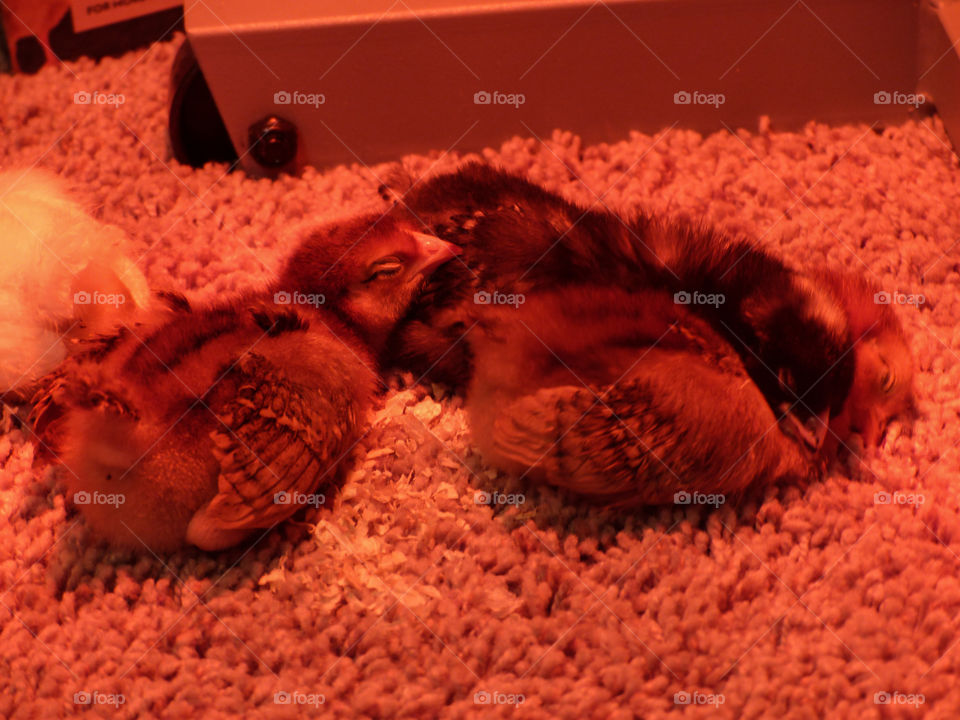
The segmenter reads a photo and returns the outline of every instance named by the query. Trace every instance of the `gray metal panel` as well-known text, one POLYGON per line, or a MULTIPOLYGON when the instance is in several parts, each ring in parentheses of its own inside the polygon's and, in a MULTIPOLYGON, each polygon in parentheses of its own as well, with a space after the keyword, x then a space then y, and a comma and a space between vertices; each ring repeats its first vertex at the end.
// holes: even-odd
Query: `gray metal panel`
MULTIPOLYGON (((705 132, 730 127, 755 128, 759 115, 769 115, 776 126, 788 130, 811 120, 831 122, 901 122, 915 108, 901 104, 875 104, 877 91, 912 93, 916 86, 918 9, 905 0, 813 0, 801 3, 760 0, 646 0, 594 5, 590 2, 520 3, 439 11, 443 3, 409 4, 412 8, 432 6, 429 17, 396 10, 378 23, 369 15, 353 18, 306 12, 332 3, 296 3, 298 16, 285 16, 289 5, 223 1, 189 6, 185 26, 237 150, 244 154, 249 124, 268 114, 279 114, 301 128, 301 162, 320 166, 354 161, 370 164, 433 149, 477 150, 515 136, 548 135, 556 128, 575 131, 588 143, 621 139, 631 130, 653 132, 675 124, 705 132), (523 95, 522 105, 475 104, 474 94, 481 91, 523 95), (324 95, 323 105, 274 104, 275 92, 324 95), (689 104, 676 104, 677 92, 702 93, 689 104), (723 104, 696 104, 722 94, 723 104)), ((371 11, 389 4, 369 1, 362 8, 371 11)))

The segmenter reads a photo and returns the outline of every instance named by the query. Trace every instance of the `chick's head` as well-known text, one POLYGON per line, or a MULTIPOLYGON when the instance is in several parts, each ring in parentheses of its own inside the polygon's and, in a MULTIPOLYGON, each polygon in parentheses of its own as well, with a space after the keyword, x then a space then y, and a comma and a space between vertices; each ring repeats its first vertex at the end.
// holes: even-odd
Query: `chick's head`
POLYGON ((852 434, 859 434, 867 448, 879 444, 890 421, 895 417, 907 414, 914 408, 913 385, 913 362, 906 336, 900 321, 889 302, 890 295, 882 292, 862 276, 848 273, 831 273, 826 278, 827 284, 837 295, 849 318, 855 362, 855 373, 851 389, 840 412, 831 418, 830 426, 835 442, 846 442, 852 434))
POLYGON ((389 333, 404 316, 426 280, 435 269, 460 253, 459 247, 433 236, 417 232, 413 227, 392 217, 372 215, 345 222, 328 224, 314 229, 303 238, 282 269, 274 294, 282 301, 299 302, 327 308, 353 326, 375 352, 381 349, 389 333))

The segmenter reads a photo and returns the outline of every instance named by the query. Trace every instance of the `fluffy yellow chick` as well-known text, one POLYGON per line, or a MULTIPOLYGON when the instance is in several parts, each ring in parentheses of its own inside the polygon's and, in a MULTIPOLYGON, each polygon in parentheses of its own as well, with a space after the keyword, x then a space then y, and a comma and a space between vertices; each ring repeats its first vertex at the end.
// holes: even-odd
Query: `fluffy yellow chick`
POLYGON ((68 338, 108 331, 123 321, 129 322, 137 310, 149 306, 150 296, 144 276, 125 254, 126 236, 120 229, 95 220, 69 195, 66 183, 54 174, 38 169, 0 172, 0 392, 25 387, 52 370, 69 354, 68 338))

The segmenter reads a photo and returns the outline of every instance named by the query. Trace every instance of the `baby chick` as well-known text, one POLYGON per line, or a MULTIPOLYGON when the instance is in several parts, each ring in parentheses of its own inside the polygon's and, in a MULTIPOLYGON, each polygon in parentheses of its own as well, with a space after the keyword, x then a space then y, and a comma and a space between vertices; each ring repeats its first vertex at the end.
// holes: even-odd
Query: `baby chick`
POLYGON ((432 233, 464 247, 463 257, 438 271, 389 342, 389 354, 400 366, 459 387, 466 384, 473 366, 466 343, 458 342, 467 328, 465 313, 474 300, 499 294, 520 294, 577 283, 605 283, 625 289, 655 288, 675 294, 726 338, 784 426, 812 446, 822 442, 827 414, 838 412, 853 380, 853 358, 848 352, 851 340, 843 309, 835 304, 831 295, 765 251, 706 228, 644 215, 626 221, 604 209, 586 210, 522 178, 481 164, 468 164, 455 173, 432 178, 416 186, 395 209, 396 214, 424 223, 432 233))
POLYGON ((168 551, 189 543, 206 550, 218 550, 240 542, 256 529, 273 527, 305 504, 320 504, 335 489, 376 389, 376 343, 402 314, 427 275, 457 251, 445 243, 413 233, 391 219, 362 218, 355 224, 324 226, 309 234, 270 290, 195 310, 181 302, 159 319, 145 322, 90 344, 89 350, 67 361, 35 408, 35 428, 41 440, 66 467, 68 490, 96 534, 117 545, 168 551), (310 294, 298 285, 287 285, 302 269, 311 276, 310 294))
MULTIPOLYGON (((700 226, 643 215, 625 221, 604 210, 585 210, 528 181, 484 165, 474 164, 417 185, 393 211, 464 247, 460 261, 440 268, 387 345, 399 365, 457 386, 473 380, 471 407, 480 444, 498 464, 555 478, 571 475, 558 469, 563 462, 584 463, 575 484, 583 491, 585 474, 601 480, 613 468, 622 477, 654 477, 665 491, 647 496, 630 489, 627 496, 643 503, 683 486, 663 468, 648 468, 660 455, 674 460, 666 464, 691 469, 701 486, 722 487, 706 461, 741 462, 734 484, 784 475, 814 477, 850 432, 883 424, 906 406, 910 359, 902 331, 890 308, 873 304, 869 285, 852 276, 804 276, 764 250, 700 226), (545 324, 558 346, 582 362, 590 347, 573 339, 587 332, 598 356, 616 355, 605 336, 618 321, 593 300, 603 293, 594 287, 584 299, 585 312, 570 311, 579 301, 562 290, 582 282, 607 284, 627 293, 610 297, 610 302, 660 307, 660 319, 671 318, 709 338, 714 351, 652 349, 637 366, 635 382, 609 387, 606 408, 578 383, 544 379, 529 347, 512 362, 505 343, 471 340, 471 323, 496 318, 500 333, 519 343, 530 341, 523 323, 545 324), (541 297, 522 312, 477 306, 494 300, 499 296, 541 297), (664 429, 657 442, 631 447, 628 436, 642 437, 651 426, 664 429), (616 402, 619 416, 643 418, 630 433, 610 418, 616 402), (571 408, 590 409, 576 432, 566 433, 576 418, 564 418, 571 408), (739 399, 729 415, 710 400, 728 394, 739 399), (707 357, 724 357, 728 370, 710 366, 707 357), (530 395, 525 375, 529 371, 541 388, 530 395), (829 420, 832 441, 823 446, 829 420), (592 338, 595 324, 602 328, 600 338, 592 338), (625 461, 621 453, 641 453, 625 461)), ((610 371, 595 381, 596 393, 617 379, 610 371)), ((640 344, 653 343, 655 333, 647 333, 640 344)), ((869 443, 877 430, 861 430, 869 443)))
POLYGON ((40 169, 0 171, 0 304, 0 391, 17 402, 21 394, 30 399, 30 385, 55 368, 69 354, 70 339, 114 330, 121 322, 130 322, 136 312, 149 305, 150 297, 145 277, 125 254, 127 239, 122 229, 98 222, 72 197, 64 179, 40 169), (8 390, 21 391, 7 395, 8 390))
POLYGON ((831 272, 823 275, 822 281, 845 310, 853 339, 855 370, 852 387, 840 412, 830 419, 830 434, 826 448, 827 455, 832 455, 838 444, 847 444, 853 434, 859 434, 866 448, 878 445, 889 422, 895 417, 907 414, 914 409, 913 388, 913 362, 905 332, 890 303, 890 295, 881 291, 861 275, 831 272))
POLYGON ((711 325, 662 291, 642 290, 630 293, 620 289, 583 286, 532 294, 521 307, 483 306, 472 312, 477 324, 467 336, 476 364, 466 399, 473 435, 485 458, 496 466, 541 482, 565 487, 607 505, 622 507, 672 502, 678 493, 732 494, 752 485, 786 479, 809 481, 821 470, 814 452, 783 430, 734 349, 711 325))
POLYGON ((328 308, 355 327, 374 353, 380 353, 388 337, 413 302, 423 295, 425 282, 444 264, 461 253, 460 248, 433 235, 416 232, 411 224, 390 216, 370 215, 331 223, 299 240, 282 269, 274 291, 324 297, 328 308))

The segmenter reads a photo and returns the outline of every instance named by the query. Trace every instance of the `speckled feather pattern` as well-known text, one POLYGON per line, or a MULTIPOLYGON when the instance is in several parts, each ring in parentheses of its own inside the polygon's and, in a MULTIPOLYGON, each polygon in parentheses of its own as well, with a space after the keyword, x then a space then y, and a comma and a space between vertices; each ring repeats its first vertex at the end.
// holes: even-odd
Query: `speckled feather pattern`
MULTIPOLYGON (((427 388, 392 385, 358 446, 359 460, 333 507, 311 511, 245 549, 215 555, 192 551, 161 558, 91 547, 81 517, 67 508, 59 473, 34 463, 35 447, 8 417, 0 441, 0 600, 0 717, 43 718, 73 716, 78 690, 125 695, 115 717, 293 718, 298 708, 274 704, 274 692, 323 693, 325 717, 658 718, 677 713, 675 692, 723 693, 723 706, 678 708, 689 718, 955 717, 960 709, 960 507, 958 503, 960 347, 957 240, 960 235, 960 168, 936 119, 888 127, 810 125, 796 133, 754 128, 705 136, 678 129, 653 136, 636 134, 615 144, 586 146, 572 133, 514 140, 481 155, 580 202, 625 210, 641 207, 752 235, 799 267, 829 264, 865 273, 887 290, 924 294, 922 307, 897 306, 916 360, 919 418, 912 429, 897 423, 866 468, 834 469, 823 482, 743 496, 716 509, 672 505, 622 516, 588 507, 559 492, 520 485, 485 468, 470 442, 461 400, 427 388), (920 710, 874 705, 876 691, 924 694, 920 710), (520 708, 475 705, 476 692, 522 693, 520 708), (476 504, 477 493, 524 494, 524 504, 476 504), (923 504, 875 503, 878 491, 923 498, 923 504)), ((273 279, 296 225, 383 207, 376 191, 391 167, 339 167, 268 182, 212 166, 197 171, 169 161, 164 139, 166 84, 176 42, 115 58, 45 69, 34 77, 0 77, 0 161, 3 167, 39 163, 66 176, 98 217, 125 230, 149 281, 203 302, 273 279), (95 89, 127 95, 121 108, 73 104, 74 92, 95 89)), ((413 175, 452 170, 465 158, 438 153, 402 159, 413 175)))
POLYGON ((240 361, 231 373, 238 376, 236 397, 221 399, 229 410, 220 417, 230 432, 214 432, 214 453, 221 467, 218 482, 220 493, 204 513, 225 527, 243 527, 255 513, 262 527, 268 527, 288 516, 287 506, 275 502, 277 492, 302 495, 325 492, 332 497, 340 474, 336 460, 349 452, 359 435, 358 411, 367 398, 351 398, 345 387, 335 388, 333 394, 319 393, 314 403, 307 404, 283 372, 252 352, 240 361), (282 481, 284 477, 298 478, 297 482, 289 486, 282 481), (341 423, 330 423, 326 418, 341 418, 341 423), (269 393, 272 403, 263 399, 269 393))

